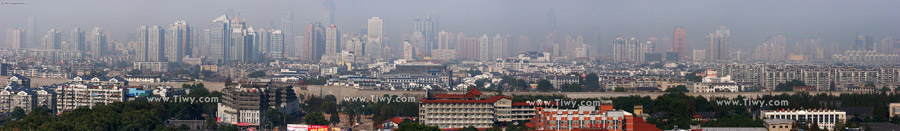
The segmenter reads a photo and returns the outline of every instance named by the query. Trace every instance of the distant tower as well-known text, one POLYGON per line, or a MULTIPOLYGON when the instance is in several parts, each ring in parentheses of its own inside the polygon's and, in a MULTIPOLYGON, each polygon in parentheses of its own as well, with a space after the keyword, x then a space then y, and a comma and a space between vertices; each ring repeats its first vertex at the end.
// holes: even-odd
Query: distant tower
POLYGON ((685 32, 683 27, 679 26, 677 26, 673 34, 673 49, 672 51, 677 53, 678 55, 678 60, 684 60, 685 56, 686 49, 686 45, 685 32))
POLYGON ((874 50, 874 40, 872 36, 864 35, 859 35, 854 46, 854 50, 865 50, 869 51, 874 50))
POLYGON ((16 29, 11 29, 7 31, 7 37, 8 43, 12 48, 17 49, 24 49, 27 45, 25 44, 26 40, 26 35, 24 30, 20 28, 16 29))
POLYGON ((326 46, 325 31, 320 23, 311 23, 306 27, 305 40, 306 40, 305 45, 306 49, 305 53, 305 60, 313 62, 319 62, 322 56, 326 51, 326 46))
POLYGON ((271 38, 269 46, 269 50, 270 56, 274 59, 282 59, 284 58, 284 54, 285 46, 284 47, 285 40, 285 36, 282 30, 273 30, 271 34, 271 38))
POLYGON ((103 56, 106 55, 108 45, 107 40, 106 34, 103 32, 102 28, 96 27, 95 27, 91 35, 91 38, 90 53, 93 57, 98 58, 103 56))
POLYGON ((372 18, 368 20, 367 27, 367 31, 366 50, 365 48, 366 56, 373 58, 379 58, 382 56, 383 44, 383 33, 384 35, 383 26, 383 20, 378 17, 372 17, 372 18))
POLYGON ((706 56, 706 60, 728 60, 728 50, 730 34, 730 30, 725 26, 720 26, 715 32, 711 33, 707 36, 707 43, 706 56))
POLYGON ((282 21, 282 25, 281 29, 285 37, 284 50, 285 48, 284 53, 283 53, 285 57, 290 57, 297 56, 298 52, 297 48, 302 46, 297 46, 297 45, 302 44, 304 44, 296 41, 302 41, 298 39, 294 40, 298 35, 294 33, 295 30, 293 22, 294 22, 294 17, 293 8, 289 9, 287 14, 282 21))
POLYGON ((551 6, 549 13, 548 11, 547 20, 547 30, 550 32, 555 32, 557 29, 557 25, 555 13, 554 9, 551 6))
POLYGON ((168 40, 166 44, 166 53, 165 55, 169 62, 180 62, 182 58, 187 55, 191 55, 191 29, 186 21, 181 20, 177 21, 169 27, 168 40))
POLYGON ((771 42, 773 47, 772 46, 772 51, 770 52, 772 56, 771 59, 778 60, 786 60, 787 56, 787 52, 786 49, 787 45, 786 42, 786 38, 782 33, 778 33, 775 37, 773 37, 771 42))
POLYGON ((341 51, 341 41, 340 36, 341 34, 339 28, 337 27, 333 24, 331 24, 326 31, 326 38, 325 43, 326 41, 325 48, 325 53, 326 55, 330 55, 338 53, 341 51))
POLYGON ((72 49, 83 53, 88 51, 86 47, 85 33, 86 32, 79 28, 75 28, 72 32, 72 37, 71 35, 72 43, 70 44, 73 44, 72 49))
POLYGON ((165 32, 162 27, 156 26, 142 26, 138 28, 138 44, 139 48, 137 57, 139 57, 134 60, 136 61, 157 62, 161 62, 165 59, 164 54, 165 46, 164 48, 165 42, 164 44, 165 38, 165 32))
POLYGON ((43 49, 48 50, 59 50, 62 48, 61 41, 61 36, 60 32, 55 29, 50 29, 44 37, 43 36, 42 45, 43 49))
POLYGON ((322 4, 323 7, 321 8, 319 12, 320 14, 318 22, 322 22, 324 24, 331 25, 329 24, 334 24, 335 10, 335 4, 333 0, 325 0, 322 4))
POLYGON ((480 60, 483 61, 487 61, 491 60, 493 56, 492 57, 493 54, 491 49, 493 48, 493 42, 491 42, 490 38, 485 34, 483 34, 483 36, 479 38, 479 49, 478 47, 479 52, 478 52, 480 60))
POLYGON ((208 44, 207 57, 207 63, 215 63, 217 64, 225 62, 227 49, 225 45, 229 45, 231 38, 230 36, 232 31, 230 28, 230 23, 229 19, 227 15, 222 15, 212 20, 208 33, 208 41, 205 42, 208 44))
POLYGON ((27 40, 24 42, 26 42, 28 46, 22 46, 22 48, 35 48, 41 45, 41 41, 37 39, 39 39, 38 35, 37 37, 36 21, 35 17, 31 16, 29 16, 26 30, 26 34, 27 40))

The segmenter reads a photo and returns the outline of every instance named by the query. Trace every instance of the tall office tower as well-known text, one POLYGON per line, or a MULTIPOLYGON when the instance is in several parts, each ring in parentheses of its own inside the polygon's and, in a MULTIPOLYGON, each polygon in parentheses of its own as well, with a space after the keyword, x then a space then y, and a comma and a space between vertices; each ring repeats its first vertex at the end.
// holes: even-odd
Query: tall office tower
POLYGON ((168 41, 166 44, 166 52, 165 56, 169 62, 181 62, 183 57, 191 55, 192 53, 191 45, 192 45, 192 32, 190 27, 186 21, 181 20, 177 21, 169 27, 169 32, 167 35, 169 36, 168 41))
POLYGON ((164 54, 165 48, 165 33, 164 29, 158 26, 140 26, 137 33, 138 35, 138 45, 137 58, 135 58, 135 61, 148 62, 161 62, 165 60, 164 54))
POLYGON ((270 50, 271 33, 272 29, 261 28, 257 28, 255 29, 256 33, 254 40, 256 44, 255 46, 257 46, 255 48, 260 55, 258 58, 270 58, 268 50, 270 50))
POLYGON ((678 60, 684 60, 685 56, 686 49, 686 45, 685 32, 683 27, 679 26, 677 26, 673 34, 673 39, 672 52, 676 52, 678 55, 678 60))
POLYGON ((544 49, 541 49, 545 52, 551 52, 553 57, 557 57, 561 56, 560 52, 557 51, 559 50, 555 50, 554 47, 558 47, 558 43, 556 41, 556 34, 553 32, 549 32, 545 37, 546 42, 544 44, 542 48, 544 49))
POLYGON ((872 36, 864 35, 859 35, 853 48, 855 50, 865 50, 870 51, 874 49, 874 40, 872 36))
POLYGON ((652 38, 648 38, 648 40, 646 40, 652 44, 652 49, 654 49, 650 52, 652 53, 656 53, 661 54, 665 53, 661 50, 662 48, 663 47, 659 44, 661 43, 658 38, 654 37, 650 37, 652 38))
POLYGON ((482 61, 488 61, 492 59, 493 59, 493 54, 492 52, 493 44, 490 38, 485 34, 483 34, 483 36, 479 38, 479 49, 478 47, 479 53, 479 59, 482 61))
POLYGON ((548 11, 547 20, 547 27, 546 27, 548 32, 555 32, 557 29, 557 25, 555 13, 554 9, 551 6, 549 13, 548 11))
POLYGON ((305 40, 305 60, 313 62, 320 62, 322 55, 326 53, 326 38, 325 31, 324 27, 322 27, 321 23, 311 23, 306 27, 305 40))
POLYGON ((326 0, 322 3, 322 7, 319 12, 320 13, 319 15, 318 22, 320 22, 328 25, 335 24, 334 22, 335 12, 335 4, 333 0, 326 0))
POLYGON ((452 33, 450 32, 442 31, 438 33, 438 44, 437 49, 455 49, 456 45, 456 40, 457 40, 456 36, 452 33))
POLYGON ((273 60, 274 59, 284 59, 285 54, 284 56, 285 45, 284 47, 285 39, 285 34, 281 31, 283 30, 275 30, 271 32, 271 38, 269 46, 269 53, 273 60))
POLYGON ((293 57, 298 55, 296 54, 300 54, 298 48, 302 48, 302 46, 296 46, 303 43, 299 43, 296 41, 302 41, 298 39, 294 39, 300 34, 295 34, 294 32, 295 30, 293 22, 294 20, 294 16, 293 9, 289 9, 288 12, 287 16, 285 16, 282 22, 282 24, 281 29, 285 37, 284 47, 284 57, 293 57))
POLYGON ((384 34, 383 27, 383 21, 381 18, 377 17, 372 17, 372 18, 368 20, 367 27, 367 31, 366 37, 367 35, 366 46, 366 56, 367 56, 374 59, 376 58, 380 58, 382 56, 383 34, 384 34))
POLYGON ((339 28, 337 27, 333 24, 332 24, 326 29, 325 42, 326 42, 325 47, 325 54, 329 55, 339 53, 341 52, 341 42, 340 36, 341 34, 339 28))
POLYGON ((261 56, 258 50, 259 44, 260 44, 258 40, 256 40, 258 36, 257 32, 255 31, 253 27, 249 27, 244 30, 243 29, 244 35, 243 42, 243 57, 242 62, 247 63, 261 62, 260 61, 261 56))
POLYGON ((785 35, 784 37, 782 33, 778 33, 775 37, 773 37, 771 41, 773 49, 770 53, 772 53, 772 55, 770 59, 779 60, 786 60, 787 56, 787 54, 786 47, 787 47, 785 35))
POLYGON ((26 30, 26 34, 27 39, 25 43, 27 43, 28 46, 22 46, 22 48, 40 48, 37 46, 41 46, 41 41, 39 40, 39 36, 37 36, 36 21, 35 17, 31 16, 29 16, 26 30))
POLYGON ((208 34, 204 34, 208 32, 208 30, 195 27, 190 27, 191 29, 191 52, 190 57, 194 58, 198 58, 201 56, 205 56, 205 52, 206 48, 207 45, 205 40, 208 40, 208 34))
POLYGON ((58 50, 62 49, 61 33, 58 31, 54 29, 50 29, 44 37, 43 36, 42 45, 43 49, 48 50, 58 50))
POLYGON ((513 39, 511 34, 505 34, 503 37, 502 44, 503 42, 503 52, 502 57, 507 57, 514 56, 517 51, 518 53, 518 46, 513 44, 514 39, 513 39))
POLYGON ((227 15, 223 15, 216 18, 212 21, 207 34, 209 35, 207 43, 208 43, 207 58, 207 63, 225 63, 226 51, 227 50, 226 45, 230 45, 231 40, 231 36, 230 36, 232 32, 229 19, 227 15))
POLYGON ((72 42, 71 44, 73 44, 72 49, 82 53, 87 52, 88 52, 88 50, 86 46, 85 33, 82 29, 78 28, 75 28, 72 32, 71 36, 72 42))
POLYGON ((705 52, 706 54, 706 60, 729 60, 728 57, 730 30, 728 30, 726 26, 720 26, 715 32, 711 33, 707 36, 707 48, 705 52))
POLYGON ((109 46, 107 42, 107 37, 105 33, 101 28, 97 27, 95 27, 91 35, 90 53, 93 57, 98 58, 103 56, 106 55, 108 46, 109 46))
POLYGON ((9 29, 6 34, 7 34, 7 38, 8 42, 7 42, 12 48, 17 49, 24 49, 27 45, 25 44, 26 40, 26 35, 24 30, 20 28, 16 28, 18 29, 9 29))
POLYGON ((532 46, 530 37, 524 34, 520 34, 517 38, 515 42, 519 49, 523 49, 524 50, 519 50, 520 52, 531 51, 536 51, 536 48, 530 48, 530 46, 532 46))
POLYGON ((253 56, 255 56, 252 52, 254 46, 254 42, 252 38, 255 32, 253 32, 252 28, 247 28, 246 24, 246 20, 240 17, 240 15, 236 15, 230 22, 230 30, 231 28, 230 36, 231 41, 226 47, 226 56, 225 58, 227 62, 241 62, 246 63, 254 61, 253 56))
POLYGON ((879 54, 895 54, 894 49, 895 48, 894 43, 895 41, 890 37, 884 37, 879 44, 876 49, 878 50, 879 54))

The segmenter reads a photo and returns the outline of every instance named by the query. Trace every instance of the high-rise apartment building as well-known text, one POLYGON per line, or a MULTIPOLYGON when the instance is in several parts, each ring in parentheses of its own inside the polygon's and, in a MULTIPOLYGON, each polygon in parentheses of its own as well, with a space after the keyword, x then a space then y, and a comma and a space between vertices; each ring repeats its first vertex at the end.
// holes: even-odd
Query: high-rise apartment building
POLYGON ((275 30, 271 32, 271 38, 269 46, 270 46, 268 52, 272 59, 282 59, 284 58, 285 46, 284 47, 285 41, 285 35, 282 30, 275 30))
POLYGON ((177 21, 169 27, 169 33, 167 33, 168 38, 168 42, 166 44, 165 49, 166 47, 165 53, 166 52, 165 56, 169 62, 180 62, 184 56, 191 55, 192 52, 191 47, 191 29, 186 21, 181 20, 177 21))
POLYGON ((62 49, 61 33, 55 29, 50 29, 44 37, 43 37, 41 46, 46 50, 58 50, 62 49))
POLYGON ((864 35, 859 35, 853 48, 855 50, 874 50, 874 40, 872 36, 864 35))
POLYGON ((90 54, 94 57, 98 58, 108 54, 107 53, 108 44, 106 35, 102 28, 97 27, 96 26, 91 34, 90 54))
POLYGON ((164 29, 158 26, 142 26, 138 28, 138 40, 137 44, 138 44, 137 58, 135 58, 135 61, 146 62, 161 62, 165 60, 165 55, 164 57, 165 49, 165 33, 164 29))
POLYGON ((333 24, 332 24, 326 29, 325 40, 325 54, 329 55, 339 53, 341 50, 341 41, 340 36, 341 34, 339 28, 337 27, 333 24))
POLYGON ((36 21, 35 17, 31 16, 27 17, 28 21, 26 29, 26 35, 27 39, 26 42, 28 46, 24 46, 21 48, 41 48, 37 46, 41 46, 41 40, 39 40, 39 36, 37 36, 36 21))
POLYGON ((493 51, 492 49, 493 45, 492 47, 493 42, 491 42, 490 38, 485 34, 483 34, 483 36, 479 38, 478 37, 479 49, 478 47, 479 53, 478 51, 479 56, 479 60, 484 61, 488 61, 492 59, 492 55, 493 55, 491 51, 493 51))
POLYGON ((653 52, 652 42, 642 42, 636 38, 625 39, 620 37, 615 39, 613 43, 614 61, 621 62, 637 62, 644 61, 645 55, 653 52))
POLYGON ((720 60, 729 60, 729 46, 730 30, 725 26, 719 26, 714 33, 710 33, 707 37, 707 47, 705 52, 706 56, 706 60, 713 60, 711 61, 720 60))
POLYGON ((88 50, 86 43, 85 36, 85 31, 79 28, 75 28, 72 32, 71 37, 72 43, 70 44, 73 44, 72 49, 73 50, 80 52, 87 52, 88 50))
POLYGON ((26 35, 24 30, 20 28, 16 28, 18 29, 8 29, 6 33, 8 42, 6 43, 9 45, 13 48, 16 49, 23 49, 27 47, 26 42, 26 35))

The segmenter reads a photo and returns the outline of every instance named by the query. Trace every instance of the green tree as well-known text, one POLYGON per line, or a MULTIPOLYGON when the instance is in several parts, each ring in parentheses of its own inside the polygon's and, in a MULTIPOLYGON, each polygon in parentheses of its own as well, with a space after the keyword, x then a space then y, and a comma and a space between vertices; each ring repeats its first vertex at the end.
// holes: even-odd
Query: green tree
POLYGON ((614 87, 614 92, 626 92, 626 89, 622 87, 616 87, 615 89, 614 87))
POLYGON ((19 107, 15 107, 15 108, 12 113, 11 111, 10 118, 11 118, 15 120, 19 120, 25 117, 26 117, 26 113, 25 113, 24 109, 23 109, 19 107))
POLYGON ((266 75, 265 71, 261 70, 257 71, 255 71, 250 73, 250 74, 247 75, 247 77, 252 78, 256 78, 265 77, 266 75))
POLYGON ((672 88, 668 88, 664 91, 667 92, 689 92, 689 91, 685 85, 679 85, 677 86, 672 88))
POLYGON ((307 114, 304 119, 309 125, 328 125, 329 123, 329 121, 325 119, 325 118, 321 112, 314 112, 307 114))
POLYGON ((785 83, 781 83, 776 86, 775 90, 778 91, 793 91, 793 87, 796 86, 806 86, 806 84, 804 82, 794 79, 790 81, 785 83))
POLYGON ((553 89, 553 85, 550 82, 550 81, 542 79, 538 83, 538 87, 536 88, 540 91, 549 91, 553 89))
POLYGON ((336 125, 340 123, 341 122, 340 119, 339 114, 337 113, 333 114, 332 114, 329 119, 331 124, 336 125))
POLYGON ((569 92, 578 92, 582 91, 582 89, 581 85, 579 85, 575 83, 568 83, 570 84, 566 84, 565 83, 564 88, 565 86, 564 91, 569 92))

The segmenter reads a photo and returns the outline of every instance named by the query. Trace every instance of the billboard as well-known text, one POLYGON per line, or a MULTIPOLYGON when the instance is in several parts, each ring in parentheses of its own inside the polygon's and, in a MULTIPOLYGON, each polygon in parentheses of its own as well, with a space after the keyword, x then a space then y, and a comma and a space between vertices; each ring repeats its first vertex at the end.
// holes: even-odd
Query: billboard
POLYGON ((287 130, 290 131, 328 131, 329 127, 330 126, 324 125, 315 125, 297 124, 287 124, 287 130))

